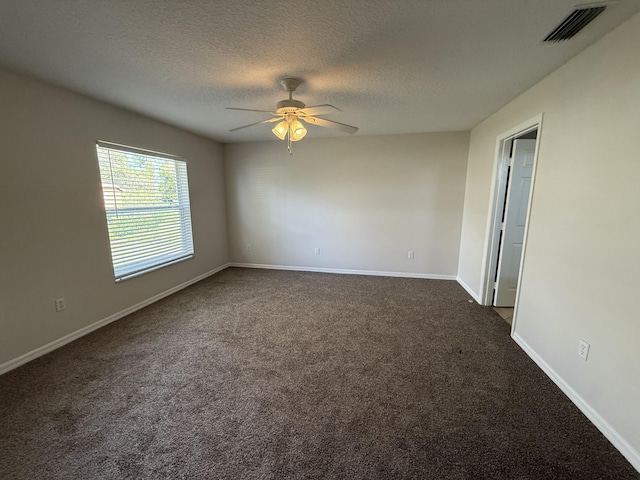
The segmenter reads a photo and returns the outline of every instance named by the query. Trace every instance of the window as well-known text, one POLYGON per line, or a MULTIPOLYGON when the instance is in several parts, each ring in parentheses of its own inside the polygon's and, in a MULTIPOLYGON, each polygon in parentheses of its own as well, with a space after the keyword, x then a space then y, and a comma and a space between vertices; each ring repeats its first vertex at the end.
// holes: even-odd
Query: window
POLYGON ((97 150, 113 265, 116 282, 130 278, 192 257, 194 252, 193 245, 186 162, 169 155, 99 141, 97 145, 97 150))

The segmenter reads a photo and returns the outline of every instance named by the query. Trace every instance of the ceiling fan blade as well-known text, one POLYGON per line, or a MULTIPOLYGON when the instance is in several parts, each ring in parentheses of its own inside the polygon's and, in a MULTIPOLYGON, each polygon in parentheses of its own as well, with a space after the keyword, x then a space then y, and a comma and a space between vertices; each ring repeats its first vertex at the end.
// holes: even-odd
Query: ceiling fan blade
POLYGON ((269 110, 261 110, 251 109, 239 108, 231 107, 227 107, 225 108, 229 110, 246 111, 252 112, 269 113, 273 114, 276 113, 269 110))
POLYGON ((325 115, 333 113, 335 111, 342 112, 339 108, 329 104, 324 104, 322 105, 312 106, 301 109, 298 111, 304 114, 309 116, 320 115, 325 115))
POLYGON ((229 132, 232 132, 246 128, 256 125, 265 123, 269 123, 278 121, 282 119, 282 117, 277 117, 273 118, 262 121, 257 122, 239 127, 232 129, 229 130, 229 132))
POLYGON ((308 123, 319 126, 324 127, 332 128, 346 133, 352 134, 358 132, 358 127, 356 127, 341 123, 324 119, 317 117, 309 117, 301 116, 299 118, 308 123))

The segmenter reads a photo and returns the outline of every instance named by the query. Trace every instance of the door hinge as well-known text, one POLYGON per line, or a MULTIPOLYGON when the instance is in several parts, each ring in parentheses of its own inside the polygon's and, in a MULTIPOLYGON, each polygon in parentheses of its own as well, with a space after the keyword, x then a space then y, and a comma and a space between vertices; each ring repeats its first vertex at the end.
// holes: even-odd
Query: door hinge
POLYGON ((500 228, 501 231, 504 231, 505 229, 505 222, 502 222, 500 228))
POLYGON ((494 282, 493 285, 493 290, 496 290, 497 288, 497 282, 494 282))

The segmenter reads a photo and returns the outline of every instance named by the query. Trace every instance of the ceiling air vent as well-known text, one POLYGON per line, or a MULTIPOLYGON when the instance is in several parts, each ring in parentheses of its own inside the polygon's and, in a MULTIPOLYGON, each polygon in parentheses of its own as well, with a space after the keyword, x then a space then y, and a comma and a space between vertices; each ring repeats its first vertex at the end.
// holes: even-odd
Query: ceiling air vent
POLYGON ((574 36, 605 10, 607 6, 599 6, 576 9, 571 13, 549 34, 544 38, 543 42, 558 42, 570 39, 574 36))

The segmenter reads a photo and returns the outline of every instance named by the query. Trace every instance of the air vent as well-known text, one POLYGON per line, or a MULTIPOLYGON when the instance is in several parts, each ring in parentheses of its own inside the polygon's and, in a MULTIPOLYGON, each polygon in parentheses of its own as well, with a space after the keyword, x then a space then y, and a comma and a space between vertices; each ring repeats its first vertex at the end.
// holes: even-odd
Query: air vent
POLYGON ((588 8, 576 9, 571 13, 548 35, 544 38, 543 42, 558 42, 570 39, 585 27, 606 9, 606 6, 597 6, 588 8))

